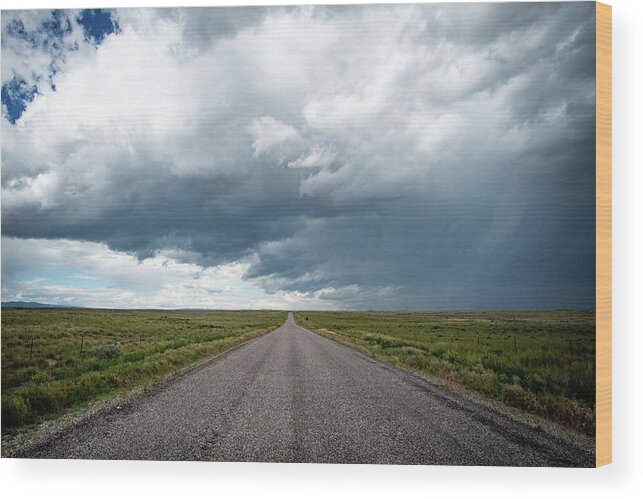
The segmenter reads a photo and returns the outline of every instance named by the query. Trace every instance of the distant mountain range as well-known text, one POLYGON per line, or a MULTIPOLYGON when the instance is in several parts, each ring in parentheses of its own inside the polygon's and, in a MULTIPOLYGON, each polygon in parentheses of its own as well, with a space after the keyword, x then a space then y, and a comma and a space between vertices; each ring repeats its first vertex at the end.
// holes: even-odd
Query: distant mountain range
POLYGON ((64 305, 46 304, 35 302, 11 301, 6 302, 1 302, 2 308, 80 308, 73 305, 64 305))
MULTIPOLYGON (((66 305, 48 304, 36 302, 12 301, 5 302, 1 302, 1 307, 4 308, 88 308, 78 305, 66 305)), ((282 311, 284 310, 272 309, 239 309, 235 310, 210 308, 182 308, 170 309, 141 308, 131 310, 158 310, 191 312, 195 312, 242 311, 282 311)))

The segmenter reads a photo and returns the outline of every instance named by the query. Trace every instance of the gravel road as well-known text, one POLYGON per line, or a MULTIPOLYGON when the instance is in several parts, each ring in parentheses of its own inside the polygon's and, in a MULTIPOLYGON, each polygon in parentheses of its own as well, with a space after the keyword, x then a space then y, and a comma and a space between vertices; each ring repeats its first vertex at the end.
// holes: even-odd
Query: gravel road
POLYGON ((290 313, 283 327, 210 361, 151 392, 110 411, 99 414, 47 444, 31 451, 26 457, 50 458, 244 461, 366 463, 532 466, 594 466, 593 454, 400 370, 386 365, 298 326, 290 313))

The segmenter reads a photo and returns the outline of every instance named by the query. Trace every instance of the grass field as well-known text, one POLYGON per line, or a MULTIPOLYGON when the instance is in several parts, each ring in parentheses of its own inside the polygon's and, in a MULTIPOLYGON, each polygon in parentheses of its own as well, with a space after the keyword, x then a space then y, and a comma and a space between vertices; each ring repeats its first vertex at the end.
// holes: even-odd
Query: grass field
MULTIPOLYGON (((431 375, 590 435, 595 430, 595 313, 580 311, 426 313, 414 312, 308 312, 295 314, 299 324, 372 355, 386 362, 431 375)), ((137 388, 150 386, 193 365, 283 324, 287 314, 278 312, 211 312, 98 310, 84 309, 2 309, 2 430, 10 432, 29 424, 52 418, 93 401, 137 388)))
POLYGON ((10 309, 2 309, 2 430, 10 432, 26 425, 55 417, 89 402, 144 386, 150 386, 201 361, 280 326, 286 320, 286 314, 277 312, 209 312, 98 310, 84 309, 10 309))
POLYGON ((296 314, 297 322, 335 340, 345 343, 386 362, 433 376, 550 420, 587 435, 595 434, 595 313, 587 311, 539 311, 528 312, 419 313, 415 312, 304 312, 296 314))

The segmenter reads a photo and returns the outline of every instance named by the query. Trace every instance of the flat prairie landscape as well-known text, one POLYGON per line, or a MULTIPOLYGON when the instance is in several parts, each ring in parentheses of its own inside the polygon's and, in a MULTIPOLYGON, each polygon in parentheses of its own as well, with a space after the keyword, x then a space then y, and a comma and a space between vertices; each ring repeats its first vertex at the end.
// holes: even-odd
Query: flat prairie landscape
MULTIPOLYGON (((299 312, 295 317, 300 325, 384 361, 463 388, 547 419, 586 435, 593 435, 595 415, 594 313, 582 311, 540 311, 532 312, 299 312)), ((2 417, 3 433, 58 416, 93 401, 140 388, 151 387, 202 361, 277 328, 286 320, 286 312, 260 312, 142 311, 77 309, 2 309, 2 417)))
POLYGON ((295 315, 298 323, 325 336, 358 349, 385 362, 416 371, 465 388, 511 406, 545 418, 586 435, 594 435, 595 428, 595 312, 562 310, 557 311, 503 312, 303 312, 295 315))
POLYGON ((274 329, 284 322, 286 314, 282 312, 252 312, 144 311, 79 309, 2 309, 2 432, 58 416, 71 409, 80 407, 92 401, 139 387, 151 386, 197 363, 274 329))

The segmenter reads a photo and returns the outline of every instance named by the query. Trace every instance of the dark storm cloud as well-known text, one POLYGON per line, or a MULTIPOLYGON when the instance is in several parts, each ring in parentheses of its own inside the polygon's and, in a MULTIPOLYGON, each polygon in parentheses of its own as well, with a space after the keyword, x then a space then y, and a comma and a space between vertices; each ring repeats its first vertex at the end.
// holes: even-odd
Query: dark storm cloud
POLYGON ((217 9, 206 7, 193 7, 177 9, 172 8, 166 9, 158 9, 158 15, 179 21, 182 26, 182 40, 187 45, 196 48, 200 51, 209 48, 214 43, 221 39, 234 37, 239 30, 259 23, 266 13, 266 9, 261 7, 231 7, 223 9, 217 9))
POLYGON ((509 308, 594 306, 594 95, 594 3, 336 7, 292 9, 192 9, 119 12, 121 37, 87 57, 92 73, 79 63, 62 78, 48 108, 38 108, 35 98, 33 115, 14 125, 3 119, 3 235, 24 238, 61 238, 100 242, 143 259, 165 249, 181 250, 180 258, 206 267, 246 258, 251 264, 245 276, 268 290, 318 293, 323 299, 357 308, 509 308), (120 60, 125 74, 111 73, 109 85, 102 83, 102 60, 106 76, 120 60), (143 79, 146 91, 130 95, 131 83, 143 79))

